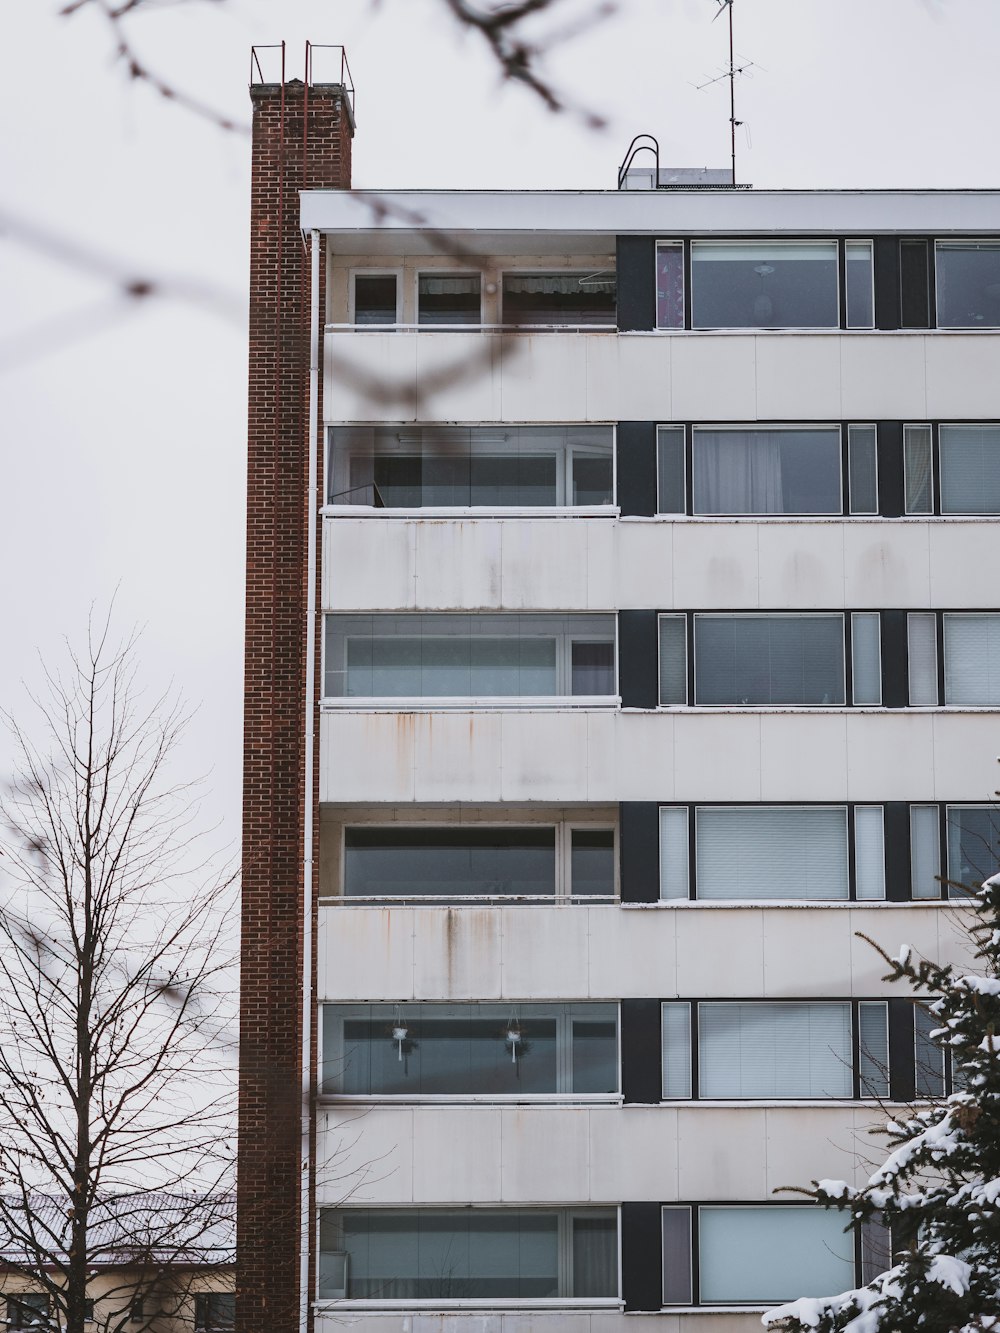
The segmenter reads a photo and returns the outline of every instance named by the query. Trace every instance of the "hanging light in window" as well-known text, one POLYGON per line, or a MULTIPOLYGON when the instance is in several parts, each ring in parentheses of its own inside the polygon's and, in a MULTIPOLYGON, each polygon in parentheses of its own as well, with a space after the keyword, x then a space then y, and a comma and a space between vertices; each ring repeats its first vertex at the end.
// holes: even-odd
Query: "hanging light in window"
POLYGON ((519 1054, 523 1054, 524 1048, 523 1037, 520 1025, 517 1018, 516 1011, 512 1011, 507 1027, 505 1038, 505 1046, 511 1051, 511 1062, 516 1065, 519 1054))
POLYGON ((754 271, 758 274, 760 281, 760 290, 754 301, 754 313, 755 321, 759 326, 770 322, 773 315, 773 300, 765 289, 765 280, 774 270, 774 266, 764 263, 754 265, 754 271))
POLYGON ((408 1037, 408 1029, 399 1006, 396 1006, 394 1020, 391 1032, 392 1039, 397 1045, 397 1057, 399 1062, 403 1062, 404 1045, 408 1037))

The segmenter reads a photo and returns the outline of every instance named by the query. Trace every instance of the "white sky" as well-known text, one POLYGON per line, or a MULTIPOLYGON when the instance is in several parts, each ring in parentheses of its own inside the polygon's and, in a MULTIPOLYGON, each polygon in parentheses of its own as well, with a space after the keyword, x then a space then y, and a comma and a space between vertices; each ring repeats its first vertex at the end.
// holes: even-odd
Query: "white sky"
MULTIPOLYGON (((241 734, 246 275, 248 242, 248 146, 130 81, 113 59, 112 36, 95 11, 57 18, 63 0, 6 0, 0 214, 14 214, 36 236, 47 231, 142 276, 180 276, 223 293, 207 304, 157 299, 120 319, 106 282, 0 231, 0 390, 4 395, 0 538, 3 650, 0 654, 0 705, 21 708, 21 681, 37 681, 37 650, 50 657, 63 634, 78 635, 91 600, 105 605, 117 586, 120 622, 146 624, 145 654, 151 686, 172 677, 199 708, 186 752, 188 772, 212 771, 207 811, 234 847, 239 837, 241 734)), ((695 89, 720 71, 725 55, 725 21, 712 23, 716 0, 619 0, 617 16, 560 47, 547 66, 555 84, 575 102, 603 112, 611 127, 597 135, 572 116, 550 116, 528 92, 501 86, 477 38, 457 33, 440 0, 161 0, 149 0, 127 29, 143 59, 174 85, 246 123, 250 44, 287 40, 290 76, 300 74, 304 40, 346 44, 357 90, 356 184, 365 187, 611 187, 628 141, 641 130, 660 137, 662 165, 727 165, 727 85, 695 89)), ((981 0, 736 0, 736 54, 756 65, 739 86, 737 112, 751 135, 739 134, 738 173, 758 186, 1000 186, 996 139, 996 53, 1000 46, 1000 4, 981 0)), ((561 0, 553 27, 594 9, 589 0, 561 0)))

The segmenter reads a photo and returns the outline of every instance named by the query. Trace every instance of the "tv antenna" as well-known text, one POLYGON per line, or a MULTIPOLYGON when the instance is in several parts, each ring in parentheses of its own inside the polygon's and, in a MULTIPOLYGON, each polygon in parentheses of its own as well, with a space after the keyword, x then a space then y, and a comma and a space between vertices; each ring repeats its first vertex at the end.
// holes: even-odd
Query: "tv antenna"
POLYGON ((737 76, 748 72, 754 65, 750 60, 737 66, 734 50, 733 17, 733 0, 715 0, 717 7, 713 22, 725 12, 728 18, 728 33, 729 55, 728 67, 721 74, 697 86, 700 90, 713 85, 724 79, 728 79, 730 96, 730 126, 732 185, 736 185, 736 129, 745 123, 736 119, 735 108, 735 83, 737 76))

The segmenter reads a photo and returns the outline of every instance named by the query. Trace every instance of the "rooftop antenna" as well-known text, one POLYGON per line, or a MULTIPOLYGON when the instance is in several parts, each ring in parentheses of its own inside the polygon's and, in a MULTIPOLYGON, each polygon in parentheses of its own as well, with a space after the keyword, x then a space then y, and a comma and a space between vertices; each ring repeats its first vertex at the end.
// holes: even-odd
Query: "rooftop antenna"
POLYGON ((730 95, 730 122, 732 185, 736 185, 736 129, 744 123, 736 119, 735 110, 735 82, 737 75, 741 75, 752 67, 753 61, 739 65, 735 64, 733 25, 733 0, 715 0, 717 7, 713 22, 725 12, 728 17, 729 65, 720 75, 697 86, 702 90, 724 79, 728 79, 730 95))

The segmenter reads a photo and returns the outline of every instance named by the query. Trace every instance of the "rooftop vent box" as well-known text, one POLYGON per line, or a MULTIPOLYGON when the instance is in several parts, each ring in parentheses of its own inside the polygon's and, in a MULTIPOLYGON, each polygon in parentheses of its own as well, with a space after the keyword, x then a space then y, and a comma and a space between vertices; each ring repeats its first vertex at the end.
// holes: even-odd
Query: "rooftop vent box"
POLYGON ((722 188, 734 188, 732 168, 713 169, 688 167, 658 168, 650 166, 629 166, 624 177, 623 188, 627 190, 675 189, 722 188))

